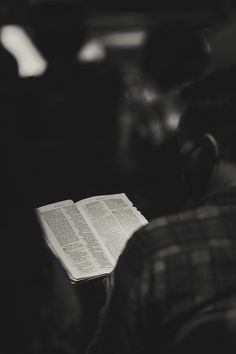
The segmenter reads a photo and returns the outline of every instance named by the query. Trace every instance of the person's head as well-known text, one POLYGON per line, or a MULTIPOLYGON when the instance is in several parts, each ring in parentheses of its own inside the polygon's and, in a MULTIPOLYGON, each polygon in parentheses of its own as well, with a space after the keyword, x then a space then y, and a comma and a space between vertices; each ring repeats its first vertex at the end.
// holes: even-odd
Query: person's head
POLYGON ((35 3, 29 7, 28 20, 32 33, 32 38, 41 51, 44 56, 50 61, 60 60, 61 58, 74 57, 76 56, 77 52, 83 44, 85 38, 84 21, 84 7, 81 2, 74 0, 46 0, 35 3))
POLYGON ((188 192, 191 197, 195 199, 199 199, 212 189, 222 187, 236 182, 236 112, 235 95, 231 92, 224 92, 222 88, 218 93, 211 95, 211 91, 208 96, 200 96, 191 101, 182 115, 178 129, 178 136, 180 144, 180 152, 183 165, 183 171, 186 187, 188 187, 188 192))
POLYGON ((207 66, 209 58, 207 47, 201 32, 193 26, 186 22, 178 21, 160 25, 153 29, 148 36, 144 48, 143 69, 153 81, 155 81, 161 90, 166 91, 177 88, 197 78, 203 73, 207 66))

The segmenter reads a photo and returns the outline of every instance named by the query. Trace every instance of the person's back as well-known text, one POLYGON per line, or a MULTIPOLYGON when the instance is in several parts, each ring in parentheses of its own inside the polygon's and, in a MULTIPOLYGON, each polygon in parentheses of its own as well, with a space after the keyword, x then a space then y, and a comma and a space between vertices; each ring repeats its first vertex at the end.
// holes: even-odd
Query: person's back
POLYGON ((191 194, 199 202, 193 209, 179 214, 158 219, 136 232, 130 240, 119 260, 114 276, 114 288, 100 327, 87 353, 154 353, 166 353, 171 346, 175 334, 188 319, 199 311, 220 306, 224 307, 226 299, 236 294, 236 247, 235 228, 236 206, 236 182, 235 154, 236 112, 232 93, 224 91, 221 86, 219 95, 205 97, 190 104, 183 116, 178 130, 182 158, 184 165, 185 184, 191 194))
POLYGON ((107 353, 111 350, 115 353, 140 353, 165 352, 172 344, 171 340, 184 323, 199 310, 212 306, 222 306, 224 298, 236 292, 236 248, 235 229, 236 207, 236 188, 231 188, 227 193, 217 196, 217 204, 213 196, 206 201, 206 206, 175 216, 157 219, 137 232, 128 244, 124 253, 120 258, 114 280, 114 295, 108 308, 96 343, 96 338, 88 353, 107 353))

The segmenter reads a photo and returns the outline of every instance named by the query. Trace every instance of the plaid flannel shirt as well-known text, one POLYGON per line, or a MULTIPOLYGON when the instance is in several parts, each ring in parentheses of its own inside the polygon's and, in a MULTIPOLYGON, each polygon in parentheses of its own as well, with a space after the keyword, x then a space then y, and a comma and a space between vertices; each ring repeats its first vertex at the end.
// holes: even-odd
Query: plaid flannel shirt
POLYGON ((236 187, 231 187, 226 190, 210 195, 203 201, 201 206, 195 209, 172 216, 160 218, 143 227, 132 236, 118 262, 115 273, 114 289, 108 303, 105 307, 101 316, 101 322, 95 337, 88 350, 89 354, 101 353, 105 354, 112 353, 161 353, 167 348, 170 341, 170 329, 180 326, 182 318, 209 304, 214 306, 215 300, 229 293, 236 293, 236 187))

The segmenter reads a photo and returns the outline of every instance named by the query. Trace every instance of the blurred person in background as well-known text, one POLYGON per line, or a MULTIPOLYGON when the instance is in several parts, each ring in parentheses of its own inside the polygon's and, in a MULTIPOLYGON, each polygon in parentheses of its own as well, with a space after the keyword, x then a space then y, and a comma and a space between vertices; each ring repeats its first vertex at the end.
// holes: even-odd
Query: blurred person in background
MULTIPOLYGON (((213 90, 192 100, 183 113, 177 131, 183 174, 188 190, 188 195, 195 200, 195 206, 190 210, 157 219, 138 230, 128 242, 124 251, 120 257, 114 273, 114 283, 106 306, 102 311, 100 325, 87 353, 91 354, 100 353, 175 353, 174 339, 179 330, 194 316, 206 310, 210 312, 227 309, 229 310, 236 293, 236 250, 235 227, 236 181, 236 151, 235 147, 236 121, 235 93, 230 86, 222 86, 222 76, 218 76, 218 81, 214 78, 212 85, 213 90)), ((206 346, 207 338, 201 345, 206 346)), ((208 78, 209 87, 212 78, 208 78)))
POLYGON ((70 198, 76 200, 98 194, 114 193, 117 189, 114 152, 116 143, 116 113, 119 95, 119 87, 118 80, 108 63, 83 63, 78 60, 78 52, 86 41, 85 18, 85 8, 81 2, 71 0, 57 1, 47 0, 34 3, 29 7, 28 18, 29 32, 36 45, 47 61, 47 68, 45 73, 38 77, 29 78, 22 80, 20 105, 21 119, 21 137, 29 146, 29 158, 31 162, 31 172, 34 178, 35 184, 32 188, 33 197, 37 206, 59 200, 70 198), (30 155, 32 150, 35 157, 33 161, 30 155))
POLYGON ((179 21, 159 25, 150 31, 143 47, 142 70, 138 84, 130 88, 126 100, 128 109, 123 113, 127 121, 121 153, 124 162, 123 167, 126 171, 127 183, 133 192, 133 199, 138 207, 148 217, 171 213, 179 209, 184 201, 184 192, 180 177, 178 155, 175 141, 172 137, 181 113, 187 102, 181 93, 183 88, 204 75, 209 63, 209 55, 207 46, 200 30, 185 22, 179 21))

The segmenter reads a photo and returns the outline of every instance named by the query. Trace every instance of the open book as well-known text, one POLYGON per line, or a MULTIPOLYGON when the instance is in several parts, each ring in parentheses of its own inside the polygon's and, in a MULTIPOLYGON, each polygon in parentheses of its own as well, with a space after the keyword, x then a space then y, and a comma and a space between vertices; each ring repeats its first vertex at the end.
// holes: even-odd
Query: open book
POLYGON ((98 196, 85 199, 75 203, 71 200, 64 201, 47 205, 37 209, 37 213, 45 234, 46 240, 50 248, 63 265, 72 281, 77 281, 108 274, 113 270, 122 251, 127 241, 138 228, 148 222, 137 209, 132 204, 124 193, 112 195, 98 196))

